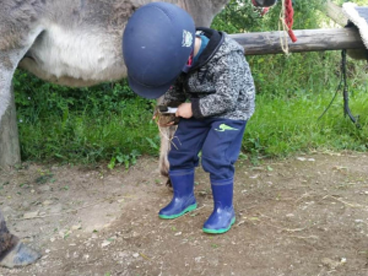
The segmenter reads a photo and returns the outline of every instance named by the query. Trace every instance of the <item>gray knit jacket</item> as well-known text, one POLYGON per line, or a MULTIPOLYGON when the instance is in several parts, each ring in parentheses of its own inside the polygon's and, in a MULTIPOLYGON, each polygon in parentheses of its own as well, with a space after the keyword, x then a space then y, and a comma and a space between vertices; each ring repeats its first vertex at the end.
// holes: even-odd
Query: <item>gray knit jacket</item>
POLYGON ((198 28, 197 32, 205 35, 210 39, 207 46, 203 51, 198 60, 187 73, 182 73, 171 88, 165 93, 162 100, 162 104, 169 106, 176 106, 188 100, 192 103, 193 116, 199 119, 207 117, 213 117, 230 119, 235 120, 248 120, 254 112, 255 106, 255 88, 253 78, 248 64, 245 58, 243 48, 236 41, 232 39, 225 33, 206 28, 198 28))

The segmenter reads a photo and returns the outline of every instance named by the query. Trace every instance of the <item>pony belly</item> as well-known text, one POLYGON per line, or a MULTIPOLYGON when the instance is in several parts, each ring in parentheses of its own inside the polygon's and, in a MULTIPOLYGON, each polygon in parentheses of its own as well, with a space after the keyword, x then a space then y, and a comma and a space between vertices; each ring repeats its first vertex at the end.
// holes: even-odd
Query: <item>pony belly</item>
POLYGON ((29 71, 42 79, 63 85, 80 86, 95 84, 104 81, 118 80, 126 76, 126 69, 124 65, 120 43, 119 33, 111 33, 98 31, 98 30, 86 32, 84 28, 77 30, 68 30, 55 25, 41 33, 20 64, 21 67, 29 71))

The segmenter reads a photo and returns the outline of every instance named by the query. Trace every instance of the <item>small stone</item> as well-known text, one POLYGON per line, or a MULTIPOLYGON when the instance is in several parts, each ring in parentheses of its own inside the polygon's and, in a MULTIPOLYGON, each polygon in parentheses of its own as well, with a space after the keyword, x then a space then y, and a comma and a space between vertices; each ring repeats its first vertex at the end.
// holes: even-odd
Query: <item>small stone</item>
POLYGON ((135 258, 139 257, 139 253, 134 253, 133 256, 135 258))
POLYGON ((333 270, 337 268, 341 263, 330 259, 331 258, 323 258, 321 261, 323 265, 327 266, 328 268, 333 270))
POLYGON ((30 203, 26 201, 22 202, 22 207, 26 209, 28 209, 30 207, 30 203))
POLYGON ((50 186, 46 185, 39 187, 39 190, 45 192, 50 191, 50 186))
POLYGON ((48 206, 52 204, 52 201, 48 200, 45 201, 41 204, 44 206, 48 206))
POLYGON ((106 240, 101 244, 102 249, 103 248, 111 244, 111 242, 106 240))
POLYGON ((33 218, 39 215, 37 214, 40 212, 36 211, 34 212, 25 213, 23 216, 25 219, 33 218))
POLYGON ((75 225, 70 228, 75 231, 76 230, 78 230, 82 228, 81 224, 77 224, 79 225, 75 225))
POLYGON ((200 263, 202 258, 202 256, 198 256, 200 257, 196 257, 195 260, 196 263, 200 263))

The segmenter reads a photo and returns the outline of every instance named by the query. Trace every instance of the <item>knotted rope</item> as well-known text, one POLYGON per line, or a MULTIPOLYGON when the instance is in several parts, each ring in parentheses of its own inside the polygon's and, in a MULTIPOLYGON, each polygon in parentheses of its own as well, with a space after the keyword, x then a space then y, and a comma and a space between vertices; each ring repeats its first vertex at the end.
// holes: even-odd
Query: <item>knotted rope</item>
POLYGON ((280 14, 279 29, 280 30, 281 28, 280 23, 282 26, 283 32, 281 32, 285 35, 280 35, 280 41, 281 47, 283 51, 285 54, 289 54, 288 41, 286 33, 288 34, 292 41, 296 43, 297 39, 292 30, 293 20, 294 11, 293 9, 291 0, 282 0, 282 6, 280 14))
POLYGON ((287 27, 287 31, 293 43, 297 41, 297 39, 292 30, 293 22, 294 11, 292 5, 292 0, 285 0, 285 2, 283 6, 285 7, 285 23, 287 27))

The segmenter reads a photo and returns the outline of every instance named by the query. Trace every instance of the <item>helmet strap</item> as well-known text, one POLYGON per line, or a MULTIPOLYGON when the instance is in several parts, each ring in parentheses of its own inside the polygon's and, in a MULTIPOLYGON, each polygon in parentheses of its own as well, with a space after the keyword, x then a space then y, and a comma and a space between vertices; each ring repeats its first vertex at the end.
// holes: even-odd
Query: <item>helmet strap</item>
POLYGON ((187 62, 183 68, 182 70, 184 73, 188 73, 188 72, 192 66, 193 64, 194 49, 192 50, 187 62))

